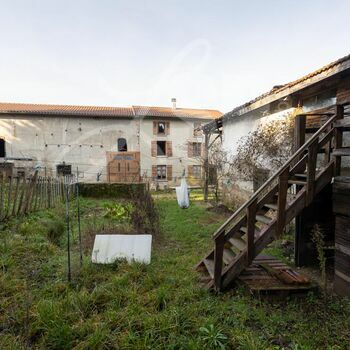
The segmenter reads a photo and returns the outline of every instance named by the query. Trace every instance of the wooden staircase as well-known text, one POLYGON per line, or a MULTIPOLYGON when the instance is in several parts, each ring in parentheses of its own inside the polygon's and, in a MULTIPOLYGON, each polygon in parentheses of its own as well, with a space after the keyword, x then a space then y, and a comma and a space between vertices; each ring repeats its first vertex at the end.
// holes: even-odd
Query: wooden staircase
POLYGON ((214 248, 195 268, 203 273, 202 280, 208 288, 213 288, 218 291, 227 288, 266 246, 281 235, 286 225, 311 203, 316 195, 328 184, 332 181, 333 177, 340 174, 341 156, 350 156, 350 148, 343 148, 343 130, 350 130, 350 118, 344 118, 344 105, 337 105, 335 114, 328 115, 328 119, 316 133, 305 142, 305 115, 299 119, 299 134, 296 135, 296 139, 300 146, 290 159, 254 193, 252 197, 233 214, 214 234, 214 248), (304 120, 304 126, 300 121, 304 120))

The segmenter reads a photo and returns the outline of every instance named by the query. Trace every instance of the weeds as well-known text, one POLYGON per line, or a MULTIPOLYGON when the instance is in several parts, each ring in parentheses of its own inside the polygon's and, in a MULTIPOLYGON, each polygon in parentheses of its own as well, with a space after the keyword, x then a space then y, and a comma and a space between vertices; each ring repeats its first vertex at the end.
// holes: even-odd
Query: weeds
POLYGON ((202 341, 208 349, 219 349, 223 350, 226 349, 225 344, 227 340, 227 336, 224 335, 220 329, 215 329, 214 325, 212 324, 211 324, 207 327, 200 327, 199 331, 200 331, 201 336, 200 336, 202 341))
MULTIPOLYGON (((55 221, 61 214, 57 211, 43 211, 9 223, 0 239, 0 349, 135 349, 140 350, 187 349, 191 350, 214 349, 247 349, 251 350, 272 349, 345 349, 350 340, 350 305, 348 301, 322 299, 315 295, 294 302, 272 303, 258 301, 238 290, 216 296, 200 288, 198 284, 198 275, 192 268, 207 251, 211 243, 210 236, 220 224, 222 217, 215 213, 209 212, 200 203, 195 203, 186 211, 181 210, 174 199, 159 199, 152 204, 165 215, 159 215, 159 226, 162 230, 162 242, 153 247, 151 264, 146 266, 141 264, 128 264, 120 260, 110 266, 98 265, 90 263, 91 249, 87 249, 83 261, 83 266, 73 274, 72 284, 66 283, 66 251, 64 235, 60 245, 52 244, 48 237, 48 226, 41 223, 47 219, 55 221), (21 232, 17 230, 24 222, 29 222, 21 232), (204 220, 206 225, 199 225, 204 220)), ((83 240, 91 230, 127 228, 132 231, 131 224, 118 223, 111 218, 104 217, 105 205, 114 201, 82 199, 81 203, 83 240)), ((73 239, 72 257, 78 261, 77 241, 73 239)), ((76 218, 72 217, 73 230, 76 224, 76 218)))
POLYGON ((317 252, 317 258, 319 262, 319 264, 321 275, 321 279, 324 293, 328 292, 327 291, 327 286, 326 265, 326 258, 324 248, 325 250, 324 234, 318 224, 315 224, 313 228, 311 235, 312 242, 315 244, 317 252))

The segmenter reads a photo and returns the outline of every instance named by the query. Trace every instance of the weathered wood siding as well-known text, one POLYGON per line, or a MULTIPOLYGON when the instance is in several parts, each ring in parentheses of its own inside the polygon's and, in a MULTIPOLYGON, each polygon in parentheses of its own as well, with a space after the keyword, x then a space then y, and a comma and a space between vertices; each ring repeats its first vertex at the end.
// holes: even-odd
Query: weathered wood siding
POLYGON ((350 177, 336 177, 334 181, 333 190, 333 208, 336 215, 335 242, 335 265, 334 288, 335 293, 342 296, 350 296, 350 177))

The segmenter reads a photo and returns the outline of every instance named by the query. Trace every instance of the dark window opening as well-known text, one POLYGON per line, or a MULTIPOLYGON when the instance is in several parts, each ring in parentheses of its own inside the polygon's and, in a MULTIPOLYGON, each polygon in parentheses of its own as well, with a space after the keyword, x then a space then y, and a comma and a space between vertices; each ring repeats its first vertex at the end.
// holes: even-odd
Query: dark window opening
POLYGON ((157 141, 157 156, 165 156, 166 154, 166 141, 157 141))
POLYGON ((201 156, 201 147, 202 147, 201 143, 193 143, 193 155, 194 157, 198 157, 201 156))
POLYGON ((158 134, 165 134, 165 128, 166 130, 165 123, 163 122, 159 122, 158 125, 158 134))
POLYGON ((6 157, 5 145, 5 141, 4 139, 0 139, 0 157, 6 157))
POLYGON ((60 164, 56 166, 56 169, 57 175, 70 175, 72 174, 71 165, 64 164, 60 164))
POLYGON ((127 142, 125 138, 119 138, 118 141, 118 151, 121 152, 126 152, 127 150, 127 142))
POLYGON ((158 165, 157 168, 157 179, 161 180, 165 180, 166 178, 166 166, 164 165, 158 165))

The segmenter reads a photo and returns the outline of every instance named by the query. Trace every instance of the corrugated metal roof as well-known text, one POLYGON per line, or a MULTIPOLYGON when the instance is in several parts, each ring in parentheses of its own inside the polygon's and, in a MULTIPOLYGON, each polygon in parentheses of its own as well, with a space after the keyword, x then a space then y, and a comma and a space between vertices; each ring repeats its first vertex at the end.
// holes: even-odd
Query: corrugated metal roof
POLYGON ((222 113, 216 110, 179 108, 163 107, 151 107, 143 106, 121 107, 86 106, 70 105, 29 104, 23 103, 0 103, 0 114, 22 114, 54 116, 71 116, 94 117, 106 117, 110 118, 121 117, 128 118, 136 116, 143 117, 174 117, 183 118, 214 119, 222 116, 222 113))

